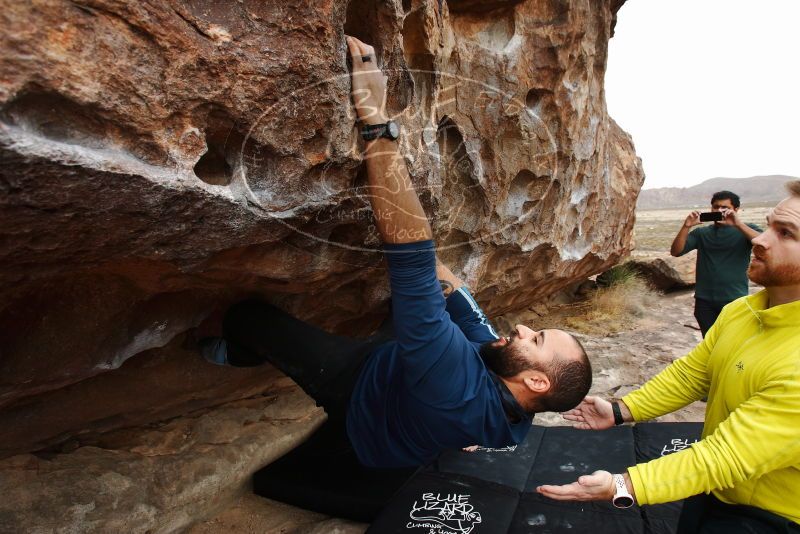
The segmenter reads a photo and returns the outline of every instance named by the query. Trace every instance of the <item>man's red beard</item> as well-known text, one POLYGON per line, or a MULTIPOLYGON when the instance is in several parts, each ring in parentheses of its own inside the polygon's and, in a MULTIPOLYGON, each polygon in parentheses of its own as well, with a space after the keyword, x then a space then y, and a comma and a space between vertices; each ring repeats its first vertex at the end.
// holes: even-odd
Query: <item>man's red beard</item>
POLYGON ((755 266, 751 261, 748 271, 748 276, 752 281, 765 287, 778 287, 796 285, 800 285, 800 265, 796 264, 784 264, 772 267, 769 266, 762 253, 755 256, 760 260, 755 266))

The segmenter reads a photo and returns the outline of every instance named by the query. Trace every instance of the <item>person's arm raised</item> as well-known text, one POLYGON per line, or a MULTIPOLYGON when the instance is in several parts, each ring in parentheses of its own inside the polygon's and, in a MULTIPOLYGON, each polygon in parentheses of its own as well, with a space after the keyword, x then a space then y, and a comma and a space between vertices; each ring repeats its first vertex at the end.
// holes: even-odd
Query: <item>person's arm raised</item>
MULTIPOLYGON (((405 162, 399 152, 397 142, 383 137, 367 142, 365 158, 368 177, 368 195, 376 221, 376 225, 384 243, 403 244, 433 239, 431 228, 409 176, 405 162)), ((360 120, 366 124, 382 124, 388 121, 385 110, 386 92, 386 82, 384 76, 377 66, 374 48, 353 37, 346 37, 352 65, 352 93, 356 111, 360 120)))
POLYGON ((685 247, 689 232, 692 227, 700 224, 699 215, 701 214, 697 211, 692 211, 686 218, 682 226, 672 243, 670 252, 672 256, 677 257, 681 255, 685 247))
POLYGON ((761 233, 757 230, 752 228, 745 223, 741 218, 737 210, 725 209, 722 211, 724 217, 722 224, 735 227, 744 234, 747 239, 751 241, 761 233))
POLYGON ((436 273, 446 298, 446 308, 451 320, 457 325, 468 340, 477 343, 483 343, 495 340, 499 337, 486 316, 467 288, 465 283, 446 266, 437 259, 436 273))
POLYGON ((442 287, 443 295, 448 298, 452 293, 465 285, 461 279, 452 273, 452 271, 437 258, 436 270, 437 276, 442 287))
MULTIPOLYGON (((457 326, 447 318, 446 303, 436 272, 436 261, 431 229, 408 174, 405 163, 399 153, 396 141, 380 138, 366 143, 365 163, 367 168, 369 201, 382 239, 389 277, 394 331, 398 354, 403 369, 401 375, 406 387, 414 391, 415 397, 433 405, 449 406, 464 397, 462 392, 469 380, 464 362, 468 341, 464 337, 459 344, 453 333, 457 326), (441 387, 444 382, 452 387, 441 387)), ((385 108, 386 82, 377 66, 374 49, 351 36, 347 40, 352 66, 352 94, 358 117, 362 123, 371 125, 387 123, 385 108)))

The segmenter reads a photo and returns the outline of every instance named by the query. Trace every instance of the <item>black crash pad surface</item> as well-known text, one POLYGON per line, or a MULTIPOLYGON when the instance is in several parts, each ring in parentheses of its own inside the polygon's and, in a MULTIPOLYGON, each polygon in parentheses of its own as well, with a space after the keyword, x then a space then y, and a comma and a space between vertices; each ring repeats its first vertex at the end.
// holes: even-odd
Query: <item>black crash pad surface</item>
POLYGON ((566 534, 589 532, 596 534, 668 534, 675 533, 681 502, 617 510, 609 503, 581 503, 552 501, 534 492, 537 485, 572 483, 578 476, 601 469, 619 473, 629 466, 686 448, 701 436, 702 423, 644 423, 633 427, 625 426, 597 432, 576 430, 568 427, 534 427, 524 442, 513 448, 480 450, 476 452, 448 451, 430 466, 412 477, 394 496, 371 525, 368 532, 374 534, 404 533, 435 534, 521 533, 566 534))
MULTIPOLYGON (((658 424, 649 423, 636 425, 634 431, 637 464, 682 450, 699 440, 702 429, 702 424, 696 423, 680 423, 658 424)), ((641 507, 646 528, 646 532, 656 534, 673 534, 682 508, 683 501, 674 502, 641 507)))

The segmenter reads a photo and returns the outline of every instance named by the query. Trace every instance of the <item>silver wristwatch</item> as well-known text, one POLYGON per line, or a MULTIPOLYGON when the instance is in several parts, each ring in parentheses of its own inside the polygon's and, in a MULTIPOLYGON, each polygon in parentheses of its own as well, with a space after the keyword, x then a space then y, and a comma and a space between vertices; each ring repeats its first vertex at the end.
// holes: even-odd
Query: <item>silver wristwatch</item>
POLYGON ((634 504, 634 500, 627 488, 624 478, 622 474, 614 474, 613 478, 615 493, 612 499, 613 505, 618 508, 629 508, 634 504))

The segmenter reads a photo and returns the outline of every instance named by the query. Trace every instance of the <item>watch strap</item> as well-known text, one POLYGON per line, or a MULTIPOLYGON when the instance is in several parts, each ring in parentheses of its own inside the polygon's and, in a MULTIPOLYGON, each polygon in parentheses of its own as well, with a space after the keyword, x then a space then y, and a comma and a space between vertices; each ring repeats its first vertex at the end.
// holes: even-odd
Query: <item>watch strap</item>
POLYGON ((634 504, 634 500, 628 489, 622 474, 613 474, 614 489, 615 493, 612 499, 612 504, 618 508, 629 508, 634 504))
POLYGON ((387 122, 382 124, 366 125, 362 126, 361 133, 362 137, 365 141, 369 141, 377 139, 382 137, 388 126, 387 122))
POLYGON ((620 409, 619 402, 611 402, 614 419, 614 424, 617 426, 621 425, 625 422, 620 409))

